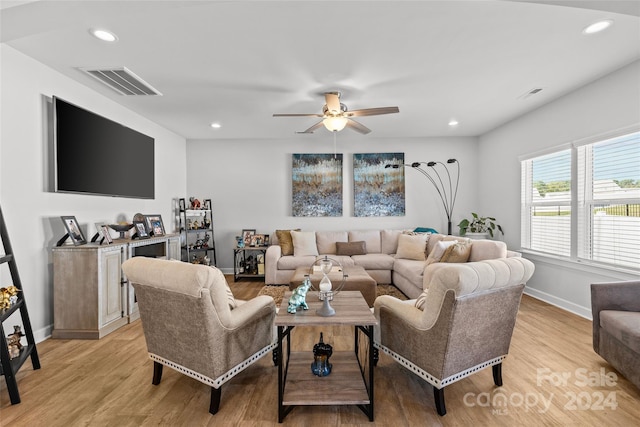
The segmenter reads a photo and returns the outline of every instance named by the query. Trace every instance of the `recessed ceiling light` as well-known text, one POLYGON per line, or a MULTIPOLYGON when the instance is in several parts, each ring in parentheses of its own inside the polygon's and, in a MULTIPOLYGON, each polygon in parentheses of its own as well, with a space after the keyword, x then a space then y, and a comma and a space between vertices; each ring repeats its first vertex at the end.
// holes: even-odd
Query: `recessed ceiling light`
POLYGON ((215 129, 221 128, 221 124, 217 123, 211 123, 211 125, 210 126, 215 129))
POLYGON ((594 23, 588 26, 583 30, 583 34, 592 34, 600 32, 606 29, 613 24, 613 20, 608 19, 606 20, 602 20, 594 23))
POLYGON ((454 127, 452 126, 456 126, 460 123, 455 119, 451 119, 448 124, 448 125, 454 127))
POLYGON ((93 36, 101 40, 109 42, 114 42, 118 40, 118 37, 114 34, 106 30, 100 29, 91 29, 90 32, 93 36))

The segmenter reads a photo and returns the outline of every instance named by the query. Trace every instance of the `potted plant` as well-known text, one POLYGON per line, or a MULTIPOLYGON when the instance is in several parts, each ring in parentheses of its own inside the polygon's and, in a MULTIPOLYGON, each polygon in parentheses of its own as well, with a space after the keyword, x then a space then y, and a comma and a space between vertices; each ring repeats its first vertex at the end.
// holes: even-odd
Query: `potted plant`
POLYGON ((497 220, 493 217, 482 217, 477 214, 472 212, 472 216, 471 220, 467 219, 463 219, 458 225, 460 232, 460 236, 464 236, 480 238, 486 238, 488 234, 492 239, 494 236, 494 231, 499 231, 503 236, 504 234, 502 227, 494 221, 497 220))

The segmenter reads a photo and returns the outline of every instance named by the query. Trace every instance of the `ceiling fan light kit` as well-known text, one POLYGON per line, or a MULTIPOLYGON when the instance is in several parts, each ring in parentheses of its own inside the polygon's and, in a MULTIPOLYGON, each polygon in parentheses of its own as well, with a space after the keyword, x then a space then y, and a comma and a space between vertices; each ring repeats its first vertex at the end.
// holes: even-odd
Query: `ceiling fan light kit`
POLYGON ((399 107, 381 107, 348 111, 346 105, 340 102, 340 92, 327 92, 324 94, 326 103, 323 107, 322 114, 313 113, 305 114, 296 113, 290 114, 286 113, 282 114, 273 114, 274 117, 317 117, 323 119, 304 131, 296 133, 312 133, 319 128, 323 126, 328 130, 332 132, 337 132, 342 130, 347 127, 362 134, 368 134, 372 130, 351 118, 356 117, 398 113, 399 107))
POLYGON ((331 116, 323 119, 323 123, 326 129, 330 131, 335 132, 343 130, 347 124, 348 120, 347 118, 340 116, 331 116))

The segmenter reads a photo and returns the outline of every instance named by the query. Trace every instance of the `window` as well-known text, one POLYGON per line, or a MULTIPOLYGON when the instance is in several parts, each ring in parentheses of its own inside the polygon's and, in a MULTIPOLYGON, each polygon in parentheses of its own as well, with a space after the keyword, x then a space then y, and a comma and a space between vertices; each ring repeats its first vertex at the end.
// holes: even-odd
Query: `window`
POLYGON ((533 251, 628 268, 640 268, 640 131, 614 138, 583 144, 576 144, 552 153, 522 161, 522 247, 533 251))

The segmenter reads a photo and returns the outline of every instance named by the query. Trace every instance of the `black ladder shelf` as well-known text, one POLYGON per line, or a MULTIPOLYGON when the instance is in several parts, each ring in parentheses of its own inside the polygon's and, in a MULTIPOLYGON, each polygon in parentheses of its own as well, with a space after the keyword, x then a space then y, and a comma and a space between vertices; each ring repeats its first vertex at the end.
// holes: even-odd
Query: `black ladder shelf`
POLYGON ((16 378, 16 374, 29 356, 34 370, 40 369, 40 363, 29 318, 25 299, 14 255, 11 246, 6 225, 0 207, 0 238, 2 241, 4 249, 4 254, 0 254, 0 264, 8 264, 13 286, 19 289, 17 302, 9 308, 0 310, 0 375, 4 375, 11 402, 13 404, 21 403, 16 378), (25 336, 27 340, 27 345, 22 348, 19 355, 12 359, 10 358, 6 335, 3 325, 10 315, 19 310, 20 312, 25 336))

